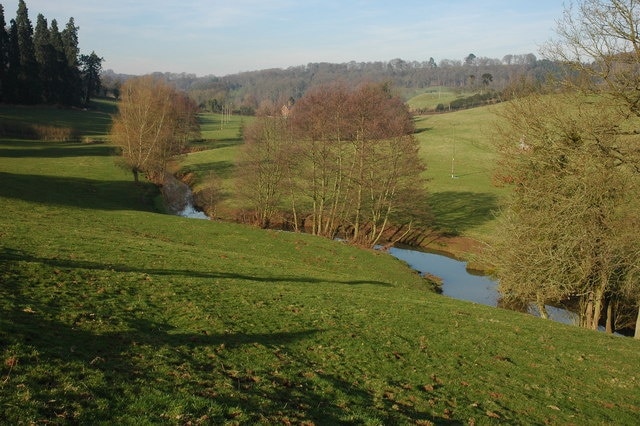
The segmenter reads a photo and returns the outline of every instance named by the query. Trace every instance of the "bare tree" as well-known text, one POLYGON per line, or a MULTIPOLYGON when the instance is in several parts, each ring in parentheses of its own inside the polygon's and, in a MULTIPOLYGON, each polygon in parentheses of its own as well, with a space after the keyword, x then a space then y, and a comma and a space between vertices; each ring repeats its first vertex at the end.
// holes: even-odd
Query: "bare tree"
MULTIPOLYGON (((550 58, 566 64, 572 73, 565 81, 570 86, 609 100, 608 108, 615 108, 625 117, 640 117, 640 34, 638 30, 640 23, 640 4, 635 0, 583 0, 566 9, 562 20, 558 21, 557 32, 558 38, 545 46, 544 53, 550 58)), ((599 148, 620 167, 632 169, 636 174, 640 173, 640 142, 637 137, 637 120, 629 119, 611 131, 620 135, 624 141, 599 148)), ((637 315, 636 337, 640 338, 640 311, 637 315)), ((640 301, 638 296, 635 301, 640 309, 640 301)), ((636 287, 636 293, 640 293, 636 287)))
POLYGON ((134 179, 138 183, 140 171, 146 173, 151 180, 161 181, 167 166, 167 162, 175 155, 181 153, 188 139, 198 131, 196 115, 197 111, 193 102, 165 82, 150 76, 146 76, 128 80, 122 87, 122 98, 118 105, 119 111, 114 118, 110 136, 112 142, 120 149, 124 163, 133 173, 134 179))
POLYGON ((399 98, 392 95, 386 85, 366 84, 356 89, 348 89, 344 86, 331 84, 309 92, 297 102, 286 116, 276 108, 256 121, 246 132, 244 153, 239 166, 241 192, 251 199, 261 225, 267 227, 272 216, 286 204, 290 204, 295 229, 304 226, 314 234, 334 238, 338 236, 359 244, 374 245, 382 238, 392 216, 404 204, 401 199, 414 189, 421 192, 425 185, 420 176, 425 167, 418 153, 418 144, 413 135, 413 122, 407 108, 399 98), (304 225, 298 223, 302 216, 304 225))
MULTIPOLYGON (((605 100, 574 94, 533 95, 511 101, 504 111, 504 125, 500 130, 500 174, 503 180, 513 184, 514 190, 508 207, 500 219, 501 226, 491 252, 500 282, 499 287, 505 298, 536 302, 544 317, 544 304, 567 301, 579 303, 581 326, 597 329, 604 311, 614 314, 605 307, 637 291, 637 266, 640 262, 638 242, 628 234, 640 231, 629 227, 637 225, 637 202, 632 194, 637 193, 638 179, 634 171, 607 154, 611 148, 627 142, 616 130, 623 124, 624 117, 605 100)), ((623 302, 635 304, 637 300, 626 297, 623 302)))
POLYGON ((347 145, 351 125, 347 109, 349 90, 341 84, 319 87, 309 92, 295 104, 291 117, 292 127, 296 143, 291 152, 293 169, 289 172, 297 177, 291 186, 296 188, 303 205, 309 205, 311 233, 332 238, 336 236, 337 229, 344 220, 345 215, 347 192, 346 170, 349 159, 347 145))
POLYGON ((286 143, 288 139, 287 120, 273 110, 263 110, 262 115, 248 125, 244 132, 245 143, 242 148, 237 168, 238 186, 238 191, 242 198, 250 203, 255 214, 255 222, 262 227, 269 227, 281 206, 284 195, 283 185, 286 169, 286 143))

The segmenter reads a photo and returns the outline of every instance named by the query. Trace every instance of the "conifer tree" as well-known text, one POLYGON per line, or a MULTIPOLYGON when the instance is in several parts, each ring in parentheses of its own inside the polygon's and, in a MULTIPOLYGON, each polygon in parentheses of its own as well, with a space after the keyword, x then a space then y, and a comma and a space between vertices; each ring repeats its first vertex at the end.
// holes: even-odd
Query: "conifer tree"
POLYGON ((7 97, 7 76, 9 53, 9 35, 6 28, 6 23, 4 13, 4 8, 0 3, 0 101, 5 101, 7 97))
POLYGON ((64 100, 66 104, 77 104, 81 102, 82 92, 81 78, 79 66, 78 32, 79 28, 75 26, 74 18, 71 17, 61 35, 66 61, 67 64, 63 81, 65 82, 64 93, 64 100))
POLYGON ((64 77, 68 67, 62 37, 58 27, 57 21, 53 19, 50 26, 49 33, 49 37, 53 55, 54 55, 53 62, 51 65, 51 84, 53 97, 50 101, 64 103, 64 92, 65 82, 64 77))
POLYGON ((40 101, 40 90, 38 65, 35 54, 35 50, 33 40, 33 27, 28 15, 28 10, 24 0, 20 0, 16 17, 17 37, 19 60, 19 65, 17 87, 20 99, 25 103, 35 103, 40 101))
POLYGON ((84 103, 87 104, 92 96, 97 95, 101 87, 100 75, 102 68, 102 63, 104 59, 100 57, 94 51, 89 55, 81 55, 80 59, 83 82, 84 96, 84 103))
POLYGON ((41 95, 42 100, 47 103, 51 103, 55 101, 55 86, 54 88, 56 54, 51 43, 50 34, 47 21, 43 15, 39 13, 33 38, 36 59, 39 67, 39 76, 42 90, 41 95))
POLYGON ((6 82, 4 94, 5 101, 13 102, 19 102, 18 79, 18 72, 20 64, 18 38, 17 22, 13 18, 10 23, 9 32, 9 40, 7 60, 8 65, 6 77, 6 82))

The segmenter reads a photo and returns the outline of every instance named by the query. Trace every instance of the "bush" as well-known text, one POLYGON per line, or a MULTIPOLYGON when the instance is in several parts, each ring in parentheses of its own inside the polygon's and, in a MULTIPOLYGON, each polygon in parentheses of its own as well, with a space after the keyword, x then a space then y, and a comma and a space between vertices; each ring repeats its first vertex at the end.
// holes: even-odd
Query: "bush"
POLYGON ((5 120, 0 120, 0 137, 7 137, 25 139, 49 141, 74 141, 79 140, 79 135, 75 129, 67 127, 59 127, 47 125, 34 125, 17 121, 5 120))

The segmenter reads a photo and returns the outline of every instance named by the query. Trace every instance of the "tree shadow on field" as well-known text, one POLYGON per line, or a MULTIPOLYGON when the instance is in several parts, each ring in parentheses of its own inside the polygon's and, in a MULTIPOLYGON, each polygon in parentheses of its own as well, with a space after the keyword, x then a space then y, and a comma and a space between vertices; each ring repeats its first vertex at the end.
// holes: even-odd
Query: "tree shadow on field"
POLYGON ((16 174, 0 172, 0 197, 44 204, 103 210, 139 210, 152 211, 148 198, 159 190, 151 183, 143 183, 136 185, 131 181, 109 181, 84 178, 41 175, 16 174))
POLYGON ((204 175, 205 176, 207 172, 212 171, 218 176, 222 178, 229 178, 233 173, 235 169, 235 163, 228 161, 215 161, 213 162, 201 163, 189 165, 180 170, 182 174, 193 172, 204 175))
MULTIPOLYGON (((33 262, 58 268, 64 268, 145 274, 149 276, 171 276, 210 279, 223 279, 273 283, 280 282, 309 284, 322 283, 328 281, 306 276, 284 275, 274 276, 270 275, 260 276, 234 272, 214 271, 202 271, 182 269, 168 269, 139 267, 122 264, 110 264, 91 261, 72 259, 38 257, 22 251, 4 247, 0 253, 0 260, 33 262)), ((389 282, 366 280, 331 280, 332 283, 351 285, 374 285, 386 287, 393 287, 389 282)))
MULTIPOLYGON (((164 306, 148 305, 154 309, 131 309, 127 306, 150 295, 134 287, 124 288, 110 296, 113 300, 106 307, 90 283, 65 281, 72 277, 60 273, 54 278, 44 278, 48 268, 26 272, 23 265, 5 257, 0 259, 4 279, 0 289, 0 353, 4 358, 0 371, 5 408, 21 407, 4 413, 8 422, 29 421, 81 424, 130 422, 134 418, 141 422, 187 424, 196 423, 219 424, 230 421, 279 423, 288 420, 297 423, 312 421, 321 424, 341 424, 353 418, 354 406, 371 411, 386 424, 402 423, 410 420, 447 421, 406 407, 392 407, 393 401, 385 402, 385 406, 372 409, 376 404, 374 394, 361 383, 345 380, 335 372, 322 370, 315 360, 309 358, 305 349, 317 344, 330 345, 322 336, 327 330, 318 327, 278 330, 271 332, 221 331, 217 315, 194 321, 187 327, 178 327, 161 318, 164 306), (53 287, 64 290, 59 299, 46 296, 53 287)), ((243 329, 231 318, 223 318, 224 323, 232 329, 243 329)))
POLYGON ((114 147, 107 144, 83 144, 79 142, 53 142, 31 141, 17 140, 4 140, 0 141, 0 157, 11 158, 55 158, 76 157, 91 156, 95 157, 100 156, 110 156, 114 155, 114 147))
POLYGON ((189 146, 196 151, 203 150, 212 150, 219 149, 241 145, 242 143, 242 138, 231 137, 229 138, 206 139, 190 142, 189 146))
POLYGON ((498 197, 490 193, 462 192, 447 191, 441 192, 431 193, 429 197, 429 204, 435 219, 436 225, 440 230, 454 234, 458 234, 479 226, 493 219, 495 211, 499 208, 498 197))

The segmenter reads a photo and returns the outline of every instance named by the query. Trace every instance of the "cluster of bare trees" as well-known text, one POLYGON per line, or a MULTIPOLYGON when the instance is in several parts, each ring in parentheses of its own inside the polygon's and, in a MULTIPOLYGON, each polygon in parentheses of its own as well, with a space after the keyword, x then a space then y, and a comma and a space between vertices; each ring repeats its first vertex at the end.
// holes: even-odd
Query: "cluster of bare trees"
POLYGON ((122 87, 118 114, 114 117, 111 133, 111 140, 121 151, 123 163, 133 174, 134 180, 138 183, 139 173, 144 172, 150 180, 161 183, 169 161, 176 155, 181 153, 190 138, 199 132, 197 117, 198 108, 190 98, 167 83, 152 76, 145 76, 129 80, 122 87))
POLYGON ((630 326, 636 319, 636 337, 640 337, 640 240, 640 204, 637 196, 640 183, 640 139, 637 127, 640 115, 639 100, 640 35, 636 32, 640 19, 640 4, 632 0, 584 0, 566 11, 558 29, 559 39, 546 46, 550 56, 569 65, 571 71, 562 83, 563 93, 549 96, 531 95, 512 101, 504 111, 505 125, 500 131, 501 177, 514 184, 513 198, 501 218, 500 234, 491 251, 504 298, 536 302, 544 314, 544 304, 571 303, 578 306, 581 326, 595 329, 606 320, 607 331, 630 326))
POLYGON ((245 142, 239 166, 240 192, 251 202, 256 221, 265 227, 280 216, 288 218, 292 228, 331 238, 341 237, 358 244, 373 245, 380 241, 395 214, 410 210, 409 202, 425 189, 421 174, 425 166, 418 153, 418 145, 413 135, 414 130, 412 118, 403 102, 391 93, 386 85, 364 84, 353 90, 339 84, 322 86, 308 92, 290 110, 270 109, 263 111, 257 120, 245 130, 245 142))

